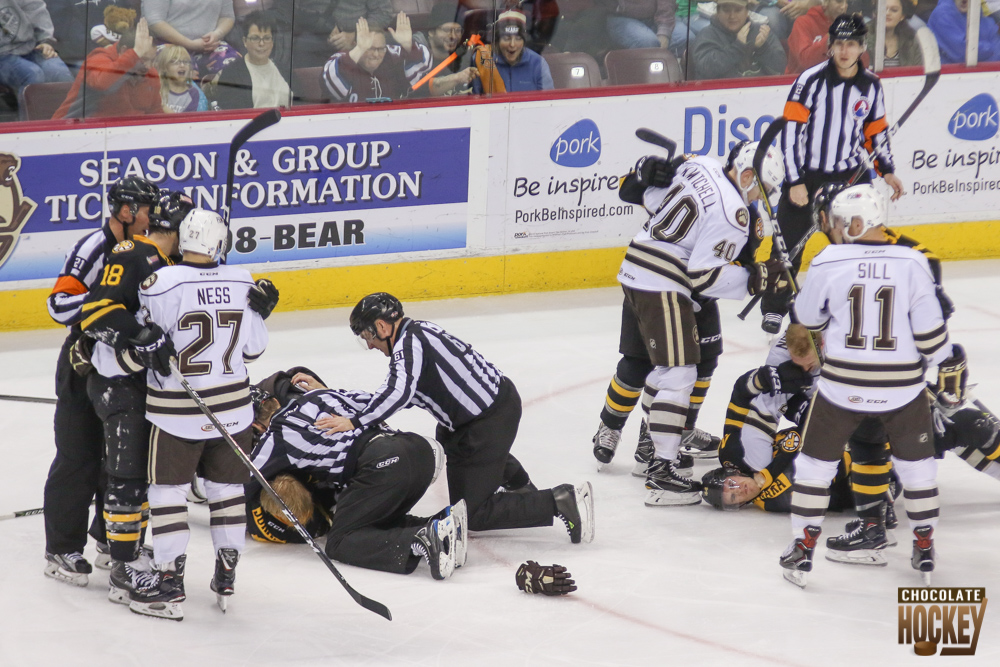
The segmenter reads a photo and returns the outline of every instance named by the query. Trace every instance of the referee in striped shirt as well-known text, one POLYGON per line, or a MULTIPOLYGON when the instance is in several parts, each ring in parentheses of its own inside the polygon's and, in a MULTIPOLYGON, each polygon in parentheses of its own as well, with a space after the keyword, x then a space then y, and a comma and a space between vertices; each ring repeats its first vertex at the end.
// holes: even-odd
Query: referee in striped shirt
POLYGON ((378 349, 391 359, 389 374, 384 384, 373 394, 366 407, 349 418, 331 415, 319 418, 315 425, 332 433, 363 428, 382 421, 403 408, 414 406, 428 410, 438 421, 436 437, 446 452, 450 505, 464 498, 468 506, 469 529, 478 531, 552 525, 555 517, 563 519, 573 543, 593 540, 593 509, 591 485, 587 481, 575 487, 569 484, 538 491, 530 482, 527 474, 510 454, 521 416, 521 400, 512 381, 468 345, 432 323, 404 317, 401 303, 389 293, 374 293, 363 298, 351 312, 350 329, 372 349, 378 349), (507 488, 521 486, 517 492, 495 493, 508 480, 507 488))
MULTIPOLYGON (((859 14, 843 14, 835 19, 829 29, 830 59, 803 72, 794 83, 783 112, 788 121, 781 139, 785 161, 786 177, 778 207, 777 220, 787 246, 793 248, 812 226, 810 202, 822 184, 833 182, 848 182, 863 162, 861 151, 865 150, 875 155, 875 168, 893 190, 892 201, 898 199, 904 192, 902 182, 894 175, 894 164, 890 148, 883 90, 879 78, 861 64, 860 59, 866 48, 867 27, 859 14)), ((762 329, 771 334, 779 333, 782 319, 788 311, 787 296, 768 293, 761 299, 762 329)), ((801 253, 792 259, 794 273, 798 272, 801 262, 801 253)), ((859 182, 870 182, 870 174, 865 172, 859 182)))

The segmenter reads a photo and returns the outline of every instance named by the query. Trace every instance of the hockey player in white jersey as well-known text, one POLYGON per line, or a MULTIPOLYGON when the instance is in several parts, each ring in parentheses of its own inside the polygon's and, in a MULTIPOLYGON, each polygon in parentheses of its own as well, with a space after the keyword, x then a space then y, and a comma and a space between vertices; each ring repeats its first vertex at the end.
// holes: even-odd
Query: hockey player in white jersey
MULTIPOLYGON (((642 203, 652 216, 630 243, 618 276, 625 295, 620 346, 624 361, 651 370, 645 375, 642 402, 655 455, 646 470, 647 506, 686 505, 700 503, 699 484, 677 473, 677 458, 700 357, 695 298, 741 298, 776 286, 780 261, 743 267, 736 262, 751 233, 755 231, 748 205, 759 198, 761 190, 751 165, 758 143, 748 143, 737 149, 728 171, 710 157, 693 156, 681 163, 670 182, 644 180, 650 172, 641 165, 636 171, 640 185, 645 186, 642 203)), ((778 150, 772 147, 766 153, 762 170, 763 190, 776 194, 785 175, 778 150)), ((609 462, 618 438, 601 437, 611 430, 602 412, 602 424, 594 440, 598 461, 609 462)), ((636 382, 631 392, 633 405, 639 394, 636 382)))
MULTIPOLYGON (((803 429, 803 445, 795 463, 791 520, 794 539, 780 559, 785 579, 804 587, 829 499, 829 488, 845 443, 862 421, 875 418, 883 425, 890 446, 894 468, 902 484, 907 513, 914 535, 912 565, 928 582, 934 566, 933 535, 939 512, 933 430, 929 400, 925 391, 924 368, 938 364, 947 365, 952 348, 927 258, 917 250, 892 244, 885 233, 886 206, 879 192, 868 184, 850 187, 836 196, 831 207, 832 219, 823 229, 833 243, 816 255, 793 308, 799 321, 811 330, 824 330, 825 349, 821 375, 803 429)), ((884 532, 885 527, 876 523, 870 530, 884 532)))
POLYGON ((255 360, 264 352, 268 338, 263 316, 249 300, 259 300, 261 293, 247 270, 218 262, 226 241, 227 228, 215 212, 195 209, 181 222, 178 239, 183 262, 154 273, 140 285, 141 316, 160 327, 165 335, 140 350, 148 359, 146 418, 152 423, 149 464, 153 560, 153 571, 132 591, 130 609, 137 613, 182 621, 181 603, 185 598, 183 576, 189 534, 186 495, 196 469, 204 479, 210 512, 211 535, 217 556, 215 574, 210 584, 224 612, 226 596, 232 595, 236 566, 245 541, 245 509, 243 484, 249 480, 248 470, 181 386, 169 373, 168 360, 175 355, 180 371, 246 452, 251 452, 253 412, 245 363, 255 360))

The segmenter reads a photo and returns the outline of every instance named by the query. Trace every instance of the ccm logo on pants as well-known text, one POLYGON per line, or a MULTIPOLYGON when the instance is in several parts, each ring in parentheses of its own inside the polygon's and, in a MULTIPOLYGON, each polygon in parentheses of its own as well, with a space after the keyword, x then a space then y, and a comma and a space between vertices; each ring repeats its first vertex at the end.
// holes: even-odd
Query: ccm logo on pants
POLYGON ((397 456, 385 460, 376 465, 377 469, 381 469, 399 461, 399 457, 397 456))

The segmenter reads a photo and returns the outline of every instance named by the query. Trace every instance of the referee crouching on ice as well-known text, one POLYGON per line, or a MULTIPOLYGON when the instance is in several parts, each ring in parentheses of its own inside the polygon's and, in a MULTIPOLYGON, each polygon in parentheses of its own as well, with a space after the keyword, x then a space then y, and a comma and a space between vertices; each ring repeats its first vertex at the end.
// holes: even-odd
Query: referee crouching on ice
POLYGON ((403 408, 417 406, 429 411, 438 421, 436 439, 445 449, 450 499, 452 505, 464 498, 468 507, 468 528, 473 531, 550 526, 556 517, 562 519, 573 543, 592 541, 594 533, 592 489, 589 481, 576 486, 566 484, 539 491, 530 486, 527 474, 521 475, 525 486, 516 492, 495 493, 509 475, 505 471, 521 417, 521 399, 512 381, 468 345, 432 323, 404 317, 402 304, 392 295, 379 292, 362 298, 350 315, 350 329, 372 349, 377 349, 391 359, 388 377, 363 408, 350 418, 324 414, 314 424, 333 433, 363 428, 382 421, 403 408))
MULTIPOLYGON (((796 78, 782 113, 788 122, 782 133, 781 145, 785 161, 786 177, 778 207, 777 220, 787 247, 793 248, 812 227, 810 202, 823 184, 831 182, 848 182, 863 162, 862 150, 874 154, 876 170, 893 190, 893 202, 904 194, 903 184, 894 173, 894 163, 890 146, 883 90, 878 76, 863 67, 861 58, 866 49, 867 26, 860 14, 841 14, 829 26, 830 59, 810 68, 796 78)), ((786 296, 766 293, 761 300, 762 329, 769 334, 777 334, 788 308, 786 296)), ((801 253, 791 258, 794 275, 799 271, 801 253)), ((862 173, 858 183, 872 182, 867 170, 862 173)))

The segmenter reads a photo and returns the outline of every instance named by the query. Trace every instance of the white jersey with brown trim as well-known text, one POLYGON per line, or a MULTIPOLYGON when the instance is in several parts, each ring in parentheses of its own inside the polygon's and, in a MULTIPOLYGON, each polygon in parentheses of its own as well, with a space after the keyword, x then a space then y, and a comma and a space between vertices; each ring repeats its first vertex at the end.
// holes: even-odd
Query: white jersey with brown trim
POLYGON ((817 391, 834 404, 856 412, 883 412, 899 408, 911 401, 924 389, 924 368, 939 363, 950 355, 948 334, 928 261, 919 251, 898 245, 857 243, 827 246, 815 257, 794 306, 799 321, 811 330, 824 330, 824 359, 817 391))
MULTIPOLYGON (((248 306, 247 294, 254 284, 249 271, 232 265, 200 265, 180 264, 158 270, 143 282, 140 291, 142 314, 147 322, 155 322, 169 335, 177 352, 178 367, 187 380, 230 432, 238 432, 250 426, 253 416, 246 363, 256 360, 265 350, 269 338, 262 317, 248 306)), ((174 436, 189 439, 204 439, 220 436, 177 380, 151 371, 147 375, 147 420, 174 436)))
POLYGON ((747 293, 748 270, 733 263, 747 241, 751 223, 751 216, 740 194, 726 175, 721 165, 713 158, 697 156, 688 159, 679 167, 671 185, 665 188, 648 187, 643 195, 644 205, 652 216, 630 243, 618 276, 622 284, 641 291, 697 293, 704 297, 742 299, 747 293))

